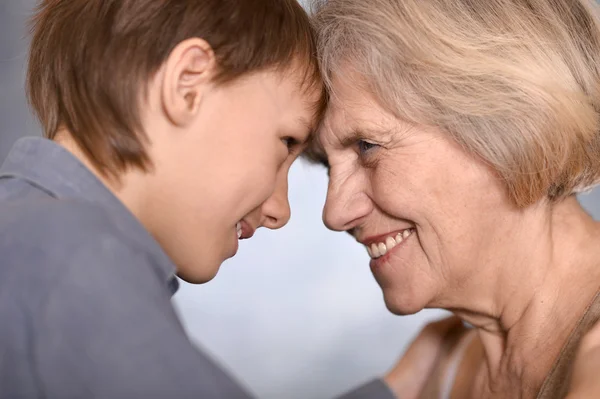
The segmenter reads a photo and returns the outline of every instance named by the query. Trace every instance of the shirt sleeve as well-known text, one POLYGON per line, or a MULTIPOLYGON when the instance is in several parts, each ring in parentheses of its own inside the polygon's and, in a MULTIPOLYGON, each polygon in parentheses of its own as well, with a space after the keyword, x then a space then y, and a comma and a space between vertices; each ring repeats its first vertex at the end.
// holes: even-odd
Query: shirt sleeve
POLYGON ((386 383, 379 379, 375 379, 364 385, 337 398, 338 399, 401 399, 396 397, 389 388, 386 383))
POLYGON ((247 399, 251 396, 229 375, 206 355, 199 351, 189 340, 171 304, 170 296, 149 263, 148 255, 127 246, 120 240, 109 237, 94 237, 67 257, 68 271, 62 276, 57 276, 57 282, 43 305, 41 314, 32 320, 34 333, 32 337, 33 368, 40 390, 45 398, 97 398, 101 399, 172 398, 218 398, 247 399))

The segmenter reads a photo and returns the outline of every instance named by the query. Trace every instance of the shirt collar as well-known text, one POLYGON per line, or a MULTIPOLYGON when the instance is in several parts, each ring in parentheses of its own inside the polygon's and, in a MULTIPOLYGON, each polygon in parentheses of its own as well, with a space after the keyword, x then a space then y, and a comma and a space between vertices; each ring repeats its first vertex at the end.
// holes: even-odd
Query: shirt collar
POLYGON ((113 212, 118 214, 130 236, 153 254, 156 270, 172 294, 176 292, 179 285, 175 275, 176 268, 170 259, 156 241, 135 217, 113 193, 84 165, 73 155, 61 146, 48 139, 36 137, 28 137, 17 140, 0 169, 0 177, 11 177, 23 179, 52 196, 56 198, 78 198, 99 204, 113 212))

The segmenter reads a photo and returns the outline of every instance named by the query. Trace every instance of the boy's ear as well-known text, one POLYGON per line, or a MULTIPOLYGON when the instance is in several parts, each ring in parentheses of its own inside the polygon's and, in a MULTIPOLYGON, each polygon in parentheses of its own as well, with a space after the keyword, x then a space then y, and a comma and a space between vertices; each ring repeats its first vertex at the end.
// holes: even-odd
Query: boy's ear
POLYGON ((202 98, 209 86, 216 71, 216 60, 212 48, 204 39, 192 38, 179 43, 171 53, 165 64, 161 88, 161 99, 163 108, 170 120, 177 126, 184 126, 191 122, 199 110, 202 98))

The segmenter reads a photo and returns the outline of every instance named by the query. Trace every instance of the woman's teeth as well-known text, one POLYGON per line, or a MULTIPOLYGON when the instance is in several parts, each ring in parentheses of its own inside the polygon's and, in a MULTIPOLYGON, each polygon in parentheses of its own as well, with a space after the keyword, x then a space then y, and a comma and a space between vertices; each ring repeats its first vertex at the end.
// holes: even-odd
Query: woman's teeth
POLYGON ((236 224, 236 228, 237 234, 238 239, 240 239, 242 235, 242 227, 241 222, 239 222, 236 224))
POLYGON ((372 259, 376 259, 384 255, 410 236, 414 231, 413 227, 400 232, 394 237, 390 236, 386 238, 384 242, 377 243, 373 243, 367 246, 366 246, 368 254, 372 259))

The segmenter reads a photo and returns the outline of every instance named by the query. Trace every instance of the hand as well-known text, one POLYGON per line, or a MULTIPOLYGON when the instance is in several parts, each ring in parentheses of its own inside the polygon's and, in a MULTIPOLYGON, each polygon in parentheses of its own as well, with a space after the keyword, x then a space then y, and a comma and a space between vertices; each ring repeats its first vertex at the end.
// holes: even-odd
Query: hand
POLYGON ((444 346, 445 339, 450 331, 456 328, 462 328, 462 321, 458 318, 453 316, 433 323, 428 324, 420 333, 410 346, 398 363, 388 373, 384 378, 384 380, 396 396, 401 399, 417 399, 420 395, 427 383, 433 371, 438 364, 440 355, 444 346))
POLYGON ((571 388, 566 398, 569 399, 600 398, 600 379, 598 375, 600 368, 600 323, 598 323, 583 338, 578 351, 574 365, 574 369, 571 384, 571 388))

